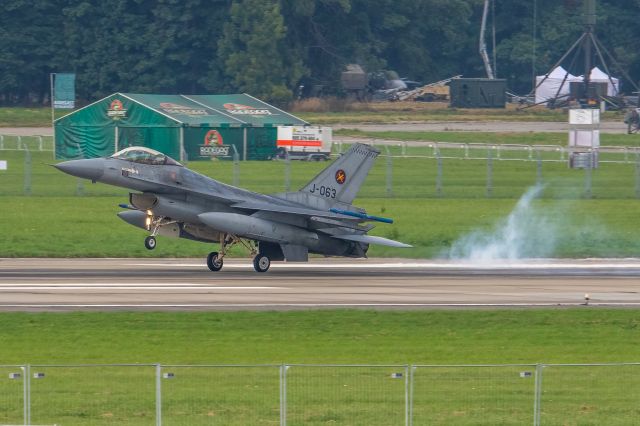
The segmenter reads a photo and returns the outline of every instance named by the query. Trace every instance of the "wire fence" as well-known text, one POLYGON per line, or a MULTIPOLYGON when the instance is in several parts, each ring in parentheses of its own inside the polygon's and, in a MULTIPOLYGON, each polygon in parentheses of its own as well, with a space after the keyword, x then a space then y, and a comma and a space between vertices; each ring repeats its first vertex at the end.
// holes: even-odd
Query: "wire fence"
MULTIPOLYGON (((558 146, 467 144, 444 143, 385 143, 378 146, 382 152, 381 158, 376 161, 359 194, 364 198, 518 198, 528 187, 538 184, 546 185, 540 198, 600 198, 619 199, 640 198, 640 149, 629 147, 601 147, 598 153, 600 164, 598 168, 570 169, 567 164, 570 153, 566 148, 558 146)), ((44 137, 16 137, 4 137, 0 149, 0 161, 5 160, 8 168, 0 171, 0 195, 71 196, 126 196, 127 190, 101 185, 93 185, 83 180, 70 177, 53 168, 52 139, 44 137)), ((288 160, 253 162, 213 160, 189 162, 188 167, 222 182, 264 193, 272 193, 299 189, 324 167, 327 163, 288 160)), ((335 156, 347 149, 347 145, 339 141, 334 146, 335 156)))
POLYGON ((49 425, 237 425, 260 424, 301 425, 413 425, 436 424, 459 425, 533 424, 636 424, 640 414, 640 363, 613 364, 435 365, 162 365, 158 364, 70 365, 0 365, 0 424, 49 425))

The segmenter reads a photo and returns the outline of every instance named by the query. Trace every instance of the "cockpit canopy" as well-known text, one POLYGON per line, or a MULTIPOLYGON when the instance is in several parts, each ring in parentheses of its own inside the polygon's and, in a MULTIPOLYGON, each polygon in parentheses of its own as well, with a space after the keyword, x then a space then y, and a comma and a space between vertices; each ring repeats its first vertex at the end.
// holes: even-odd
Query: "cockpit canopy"
POLYGON ((137 147, 128 147, 112 155, 111 158, 129 161, 141 164, 156 165, 169 165, 182 166, 180 163, 162 153, 146 147, 137 147))

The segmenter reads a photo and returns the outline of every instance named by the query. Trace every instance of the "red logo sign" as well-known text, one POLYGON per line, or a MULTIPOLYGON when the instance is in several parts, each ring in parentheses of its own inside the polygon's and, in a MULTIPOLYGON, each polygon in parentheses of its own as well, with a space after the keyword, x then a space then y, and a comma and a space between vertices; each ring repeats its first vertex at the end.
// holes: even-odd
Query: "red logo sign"
POLYGON ((126 113, 127 111, 124 107, 122 101, 115 99, 111 102, 106 115, 114 120, 118 120, 126 117, 126 113))
POLYGON ((206 133, 204 140, 204 144, 205 146, 216 145, 223 145, 223 139, 219 132, 215 130, 211 130, 206 133))
POLYGON ((110 105, 110 110, 122 110, 123 108, 123 103, 118 99, 116 99, 112 101, 110 105))
POLYGON ((341 185, 345 183, 346 179, 346 174, 344 170, 341 169, 336 172, 335 177, 336 182, 341 185))

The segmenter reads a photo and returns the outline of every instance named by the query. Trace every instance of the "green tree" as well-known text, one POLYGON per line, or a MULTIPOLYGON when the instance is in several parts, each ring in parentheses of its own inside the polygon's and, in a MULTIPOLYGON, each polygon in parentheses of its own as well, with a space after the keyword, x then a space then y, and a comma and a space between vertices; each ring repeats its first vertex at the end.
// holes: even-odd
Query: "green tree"
POLYGON ((301 59, 292 54, 292 50, 287 47, 285 37, 287 29, 277 0, 241 0, 232 2, 228 20, 224 25, 223 34, 218 45, 218 55, 222 72, 228 79, 229 90, 247 92, 270 101, 281 102, 291 100, 294 89, 304 71, 301 59))

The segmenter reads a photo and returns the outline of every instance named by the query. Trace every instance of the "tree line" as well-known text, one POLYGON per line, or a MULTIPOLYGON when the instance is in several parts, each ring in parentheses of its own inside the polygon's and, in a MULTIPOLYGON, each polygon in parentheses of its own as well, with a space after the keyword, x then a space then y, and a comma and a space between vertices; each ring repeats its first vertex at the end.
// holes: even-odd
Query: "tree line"
MULTIPOLYGON (((357 63, 369 71, 394 70, 401 76, 426 83, 459 74, 469 77, 484 77, 484 69, 477 49, 483 0, 40 0, 3 0, 0 12, 0 103, 4 105, 47 103, 49 88, 49 72, 76 72, 77 98, 85 103, 117 91, 148 93, 216 93, 245 92, 275 102, 283 103, 297 96, 297 87, 323 87, 325 93, 340 94, 340 74, 346 64, 357 63)), ((492 36, 495 27, 497 78, 507 78, 510 90, 523 94, 531 89, 533 75, 545 73, 582 33, 582 0, 493 0, 487 42, 493 57, 492 36)), ((599 0, 596 33, 618 60, 621 67, 633 78, 640 78, 640 59, 636 45, 640 35, 640 26, 636 21, 640 11, 640 0, 599 0)))

